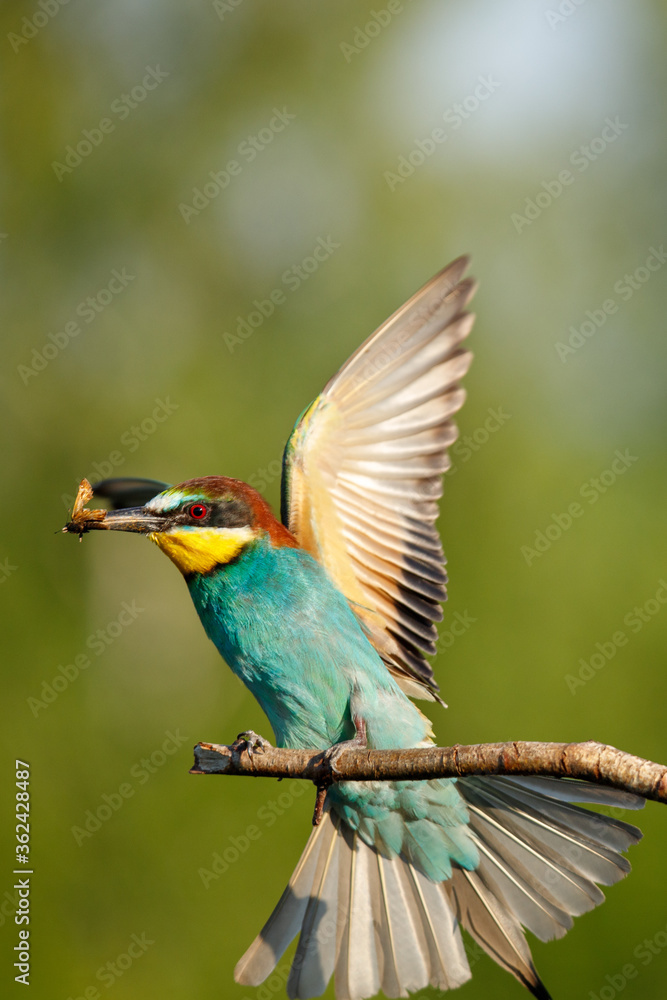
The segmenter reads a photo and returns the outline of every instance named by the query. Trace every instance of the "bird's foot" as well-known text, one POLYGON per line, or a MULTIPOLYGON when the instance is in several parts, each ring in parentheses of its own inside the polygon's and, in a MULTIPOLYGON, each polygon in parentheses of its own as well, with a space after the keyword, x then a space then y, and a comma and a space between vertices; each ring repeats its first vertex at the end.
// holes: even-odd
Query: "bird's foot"
POLYGON ((367 749, 367 740, 366 723, 364 719, 358 716, 353 716, 353 720, 356 732, 354 738, 335 744, 326 751, 323 759, 329 766, 332 772, 339 772, 336 764, 341 755, 348 749, 367 749))
POLYGON ((251 730, 247 730, 239 734, 231 747, 232 752, 241 754, 245 750, 250 758, 254 752, 263 753, 265 749, 270 749, 272 746, 268 740, 251 730))

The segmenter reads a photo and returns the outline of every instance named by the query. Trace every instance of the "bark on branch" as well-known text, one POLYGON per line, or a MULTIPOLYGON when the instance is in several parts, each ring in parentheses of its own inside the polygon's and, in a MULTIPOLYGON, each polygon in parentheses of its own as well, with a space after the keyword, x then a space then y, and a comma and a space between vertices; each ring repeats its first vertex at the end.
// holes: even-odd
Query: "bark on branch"
POLYGON ((307 779, 322 787, 340 780, 410 780, 478 775, 535 775, 581 779, 627 791, 655 801, 667 802, 667 767, 629 754, 610 746, 591 741, 580 743, 544 743, 521 741, 495 744, 392 750, 346 749, 338 756, 334 772, 321 750, 265 748, 263 752, 255 750, 251 756, 230 746, 200 743, 194 748, 195 764, 190 773, 307 779))

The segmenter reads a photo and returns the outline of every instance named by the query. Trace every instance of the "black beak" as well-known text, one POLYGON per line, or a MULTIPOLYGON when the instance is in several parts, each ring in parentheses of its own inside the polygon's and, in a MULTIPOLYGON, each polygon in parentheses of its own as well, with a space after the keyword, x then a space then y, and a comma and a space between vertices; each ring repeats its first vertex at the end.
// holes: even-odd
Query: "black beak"
POLYGON ((143 507, 133 507, 109 511, 103 520, 89 526, 101 529, 128 531, 146 534, 164 529, 166 521, 165 517, 156 514, 143 507))
POLYGON ((102 519, 95 518, 73 521, 67 524, 63 530, 70 533, 80 534, 89 530, 112 530, 127 531, 146 534, 165 529, 166 517, 155 514, 144 507, 133 507, 123 509, 107 511, 102 519))

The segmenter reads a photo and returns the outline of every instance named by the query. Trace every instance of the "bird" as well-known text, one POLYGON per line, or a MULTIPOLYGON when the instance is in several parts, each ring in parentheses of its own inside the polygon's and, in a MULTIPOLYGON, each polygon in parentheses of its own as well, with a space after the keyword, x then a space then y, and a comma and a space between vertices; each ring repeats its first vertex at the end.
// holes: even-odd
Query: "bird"
MULTIPOLYGON (((254 487, 220 474, 191 479, 176 485, 141 479, 108 479, 91 488, 112 505, 105 515, 88 518, 79 511, 63 531, 120 530, 146 535, 180 570, 207 636, 264 709, 278 747, 320 749, 334 755, 347 745, 380 749, 430 746, 435 741, 430 721, 414 701, 443 702, 428 656, 433 656, 448 582, 442 545, 435 524, 451 447, 458 433, 454 418, 465 400, 461 382, 473 358, 465 343, 475 318, 466 308, 476 288, 463 256, 438 273, 365 340, 297 420, 284 449, 280 520, 254 487)), ((576 917, 605 899, 599 886, 615 883, 631 869, 623 852, 642 837, 637 827, 575 803, 635 809, 644 805, 640 797, 578 780, 541 777, 473 776, 419 781, 337 781, 326 790, 321 817, 278 904, 235 968, 236 982, 256 987, 270 976, 289 945, 299 936, 286 987, 289 998, 321 996, 333 976, 338 1000, 362 1000, 383 991, 387 997, 404 997, 429 985, 444 991, 459 986, 472 976, 461 929, 539 1000, 551 997, 533 963, 524 930, 544 941, 564 935, 576 917)), ((239 737, 249 751, 260 752, 268 741, 248 730, 239 737)))

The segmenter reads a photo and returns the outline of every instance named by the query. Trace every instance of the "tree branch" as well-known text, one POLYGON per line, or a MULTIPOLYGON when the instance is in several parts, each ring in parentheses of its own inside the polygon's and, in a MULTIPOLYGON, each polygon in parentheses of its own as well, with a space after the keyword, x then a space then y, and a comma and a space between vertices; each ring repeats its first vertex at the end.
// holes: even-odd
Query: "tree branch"
POLYGON ((345 749, 337 759, 334 772, 321 751, 306 749, 286 749, 267 747, 262 752, 255 750, 250 757, 247 751, 223 745, 200 743, 194 748, 195 764, 190 773, 307 779, 321 787, 341 780, 423 780, 434 778, 480 775, 535 775, 581 779, 633 793, 648 799, 667 803, 667 767, 629 754, 609 746, 590 741, 582 743, 513 742, 481 745, 392 750, 345 749))

